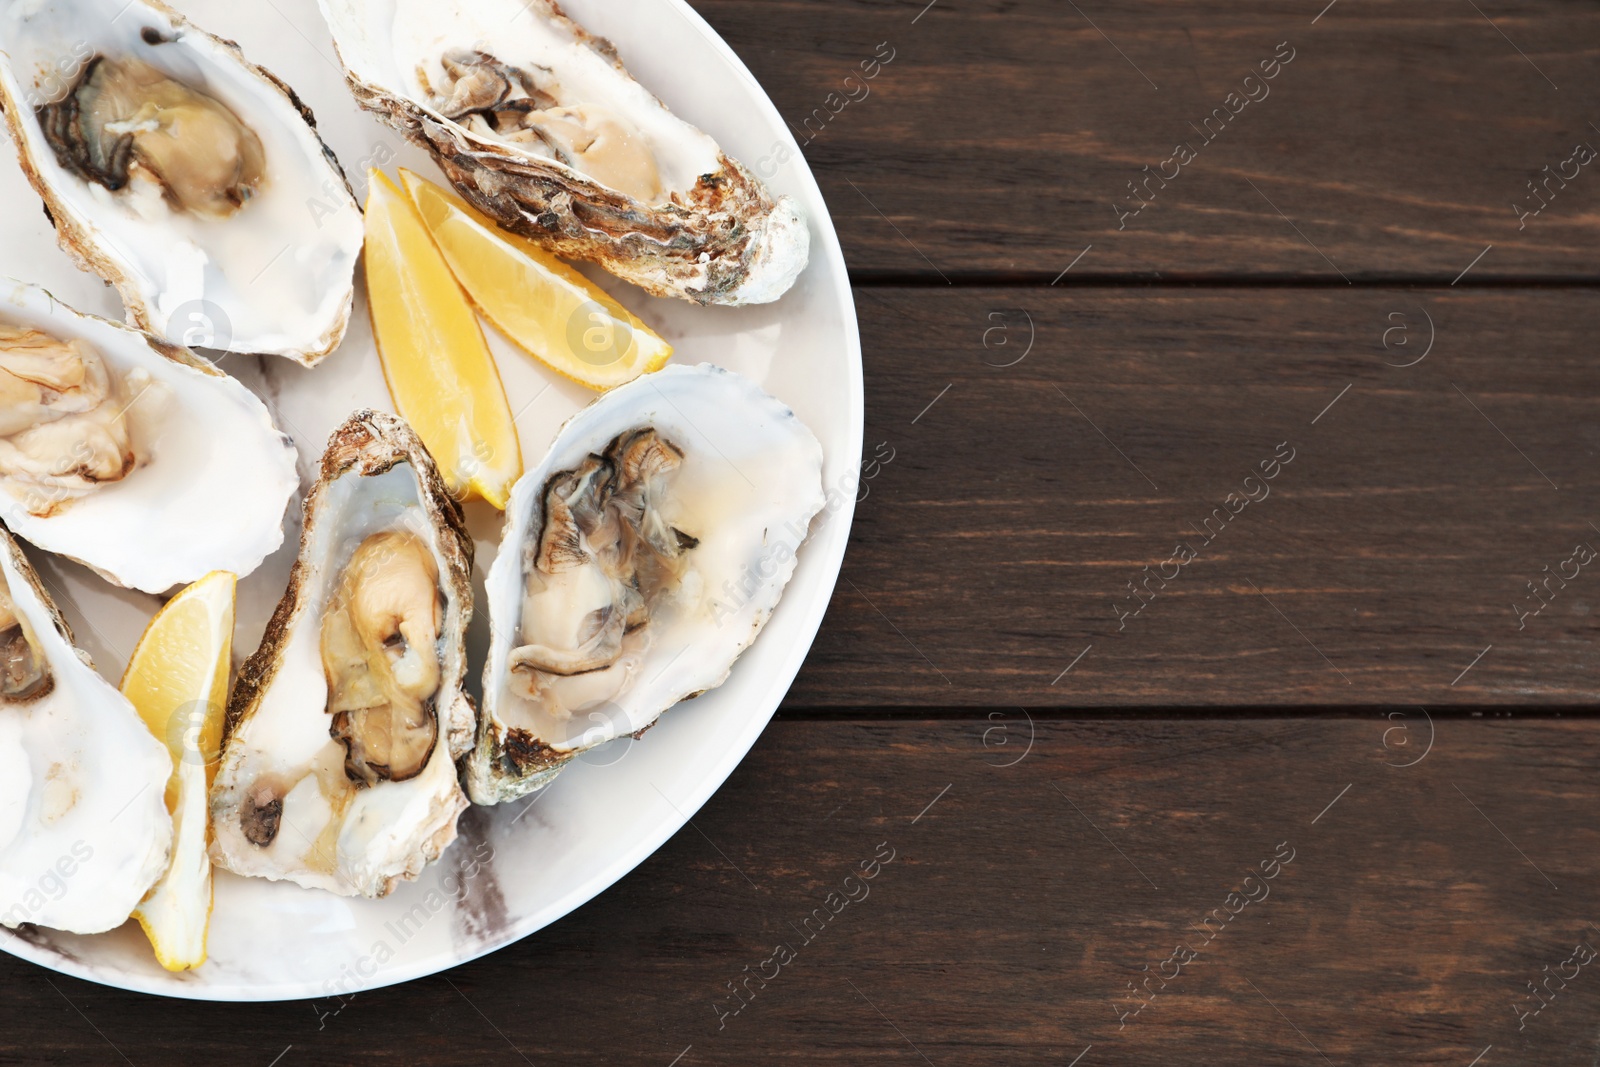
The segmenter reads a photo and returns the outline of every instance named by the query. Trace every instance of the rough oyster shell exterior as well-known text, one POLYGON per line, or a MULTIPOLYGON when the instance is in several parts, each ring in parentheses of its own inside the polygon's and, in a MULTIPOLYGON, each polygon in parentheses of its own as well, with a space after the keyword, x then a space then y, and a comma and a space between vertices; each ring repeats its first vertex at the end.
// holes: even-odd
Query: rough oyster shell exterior
POLYGON ((361 213, 342 168, 317 131, 314 116, 290 87, 271 72, 248 61, 236 43, 208 33, 159 0, 53 0, 49 3, 13 3, 0 10, 0 105, 23 170, 57 231, 58 243, 81 269, 99 275, 119 291, 129 323, 176 344, 245 353, 284 355, 310 367, 339 347, 353 306, 354 270, 362 245, 361 213), (34 111, 70 86, 61 80, 61 64, 119 52, 163 65, 162 48, 184 53, 174 65, 194 73, 255 132, 268 136, 268 182, 234 217, 181 227, 170 218, 147 218, 61 167, 34 111), (281 260, 268 261, 282 244, 281 260))
MULTIPOLYGON (((428 150, 463 197, 507 229, 530 238, 562 257, 590 261, 654 295, 707 304, 743 305, 773 302, 791 287, 808 260, 810 239, 805 216, 790 197, 775 197, 757 176, 721 151, 701 132, 677 119, 684 138, 704 138, 714 154, 715 167, 662 204, 646 204, 606 186, 561 163, 471 131, 450 119, 367 58, 376 50, 396 47, 382 25, 393 0, 318 0, 331 28, 351 91, 360 104, 428 150)), ((442 25, 484 26, 489 48, 520 18, 545 19, 611 65, 616 77, 638 88, 613 45, 572 22, 553 0, 516 0, 509 19, 490 18, 495 6, 448 0, 430 6, 427 16, 442 25)), ((651 106, 666 114, 666 107, 642 89, 651 106)), ((401 56, 396 63, 415 62, 423 57, 401 56)))
MULTIPOLYGON (((473 545, 460 510, 414 430, 397 416, 362 409, 332 435, 316 484, 307 497, 300 555, 258 650, 242 666, 229 700, 221 764, 211 796, 213 862, 238 874, 288 880, 345 895, 384 896, 402 880, 414 880, 455 838, 458 817, 468 805, 453 764, 472 746, 476 713, 463 687, 467 665, 465 636, 474 606, 471 580, 473 545), (343 767, 342 745, 328 735, 327 684, 315 647, 331 585, 365 531, 412 520, 421 519, 410 527, 432 530, 440 590, 446 600, 439 640, 440 680, 435 707, 440 736, 421 775, 402 781, 389 781, 354 791, 365 810, 344 820, 367 819, 371 851, 347 853, 343 833, 333 870, 318 870, 245 840, 240 821, 252 782, 266 775, 297 782, 308 776, 306 760, 290 752, 312 750, 343 767), (398 478, 407 469, 415 478, 398 478)), ((286 801, 280 818, 291 828, 299 813, 286 801)))

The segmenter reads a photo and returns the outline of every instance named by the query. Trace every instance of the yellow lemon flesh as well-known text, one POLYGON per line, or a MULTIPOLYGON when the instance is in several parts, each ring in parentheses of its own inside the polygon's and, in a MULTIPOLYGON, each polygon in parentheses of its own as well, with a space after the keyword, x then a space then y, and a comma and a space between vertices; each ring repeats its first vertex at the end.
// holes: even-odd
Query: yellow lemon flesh
POLYGON ((592 389, 604 391, 663 367, 672 355, 671 346, 623 306, 577 271, 529 240, 502 230, 458 196, 402 168, 400 174, 433 239, 461 286, 485 317, 509 339, 558 373, 592 389))
POLYGON ((411 201, 383 173, 372 170, 365 217, 365 274, 373 331, 389 390, 398 412, 412 425, 434 458, 447 485, 458 498, 475 495, 503 510, 512 484, 522 472, 520 446, 499 373, 476 316, 411 201))
POLYGON ((208 794, 219 754, 228 688, 237 576, 217 570, 184 589, 162 608, 144 631, 120 686, 151 732, 168 746, 174 766, 166 788, 166 803, 175 823, 172 856, 168 869, 132 914, 143 928, 161 965, 172 972, 198 967, 207 957, 206 943, 213 898, 211 863, 208 856, 208 794))

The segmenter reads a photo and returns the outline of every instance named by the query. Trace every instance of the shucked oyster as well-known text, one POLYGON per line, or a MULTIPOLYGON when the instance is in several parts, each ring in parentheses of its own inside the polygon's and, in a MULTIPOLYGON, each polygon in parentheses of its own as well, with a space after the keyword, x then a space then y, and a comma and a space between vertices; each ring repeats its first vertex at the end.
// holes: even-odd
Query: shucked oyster
POLYGON ((16 543, 0 528, 0 925, 15 927, 25 923, 80 933, 98 933, 121 925, 166 868, 173 824, 163 794, 172 764, 165 745, 151 734, 130 703, 92 669, 16 543))
POLYGON ((214 863, 240 874, 286 880, 347 895, 383 896, 401 879, 413 879, 455 838, 457 817, 467 805, 453 762, 470 747, 475 715, 462 686, 466 666, 464 640, 472 609, 472 543, 433 462, 410 427, 394 416, 363 410, 336 432, 322 461, 321 477, 306 501, 304 535, 290 583, 259 648, 242 669, 230 700, 220 768, 211 795, 214 863))
POLYGON ((318 137, 310 114, 279 80, 244 59, 236 46, 197 29, 157 0, 20 0, 0 5, 0 100, 23 167, 56 226, 61 245, 81 265, 118 287, 131 322, 178 344, 289 356, 309 366, 333 350, 343 336, 352 303, 354 266, 362 244, 361 215, 338 164, 318 137))
POLYGON ((88 61, 72 90, 60 100, 39 106, 37 114, 45 136, 63 167, 78 177, 118 193, 140 177, 149 181, 173 210, 222 219, 234 213, 259 190, 265 178, 265 157, 260 139, 236 113, 216 99, 173 78, 141 58, 97 56, 88 61))
POLYGON ((11 326, 0 320, 0 484, 33 515, 48 517, 70 502, 123 479, 137 464, 128 423, 128 400, 119 375, 112 374, 102 356, 81 339, 63 340, 36 328, 11 326))
POLYGON ((442 616, 438 566, 429 546, 413 531, 389 530, 364 537, 344 568, 321 622, 321 657, 329 690, 326 710, 333 716, 329 734, 345 746, 345 773, 350 780, 370 787, 384 781, 406 782, 422 772, 438 741, 437 699, 442 673, 438 649, 442 616))
POLYGON ((627 72, 613 46, 572 22, 551 0, 319 0, 357 100, 430 150, 461 194, 503 226, 538 241, 559 255, 592 261, 653 294, 709 304, 751 304, 775 301, 790 287, 807 262, 810 238, 802 213, 788 197, 775 199, 759 179, 725 154, 709 136, 678 118, 627 72))
POLYGON ((217 569, 247 575, 281 544, 283 511, 299 484, 293 444, 274 426, 265 405, 244 386, 186 351, 127 327, 73 312, 42 289, 0 279, 0 517, 13 532, 40 547, 86 564, 117 584, 157 593, 217 569))
POLYGON ((576 469, 555 474, 546 484, 539 537, 527 545, 520 623, 509 661, 511 690, 525 699, 567 718, 576 707, 616 695, 637 668, 645 641, 640 637, 663 602, 677 591, 699 539, 669 524, 660 511, 685 456, 682 449, 649 426, 618 435, 601 455, 587 455, 576 469))
POLYGON ((811 519, 823 506, 820 445, 793 413, 746 379, 710 365, 671 366, 613 390, 579 413, 563 428, 544 463, 524 475, 513 489, 502 546, 486 580, 492 633, 477 744, 465 765, 469 793, 477 803, 497 803, 520 796, 550 780, 572 758, 591 747, 646 729, 672 704, 721 684, 770 616, 792 572, 811 519))

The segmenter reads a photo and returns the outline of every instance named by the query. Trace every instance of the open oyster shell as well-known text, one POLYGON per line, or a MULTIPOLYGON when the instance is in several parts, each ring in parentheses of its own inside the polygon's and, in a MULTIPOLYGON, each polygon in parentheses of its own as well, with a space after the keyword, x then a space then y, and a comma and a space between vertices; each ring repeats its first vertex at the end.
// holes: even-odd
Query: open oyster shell
POLYGON ((252 353, 274 353, 312 365, 340 344, 352 306, 354 268, 363 240, 360 211, 337 162, 317 135, 311 114, 284 83, 245 59, 236 45, 202 31, 156 0, 20 0, 0 5, 0 104, 24 169, 56 227, 60 244, 79 264, 117 286, 130 322, 177 344, 252 353))
POLYGON ((114 583, 157 594, 216 569, 247 575, 281 544, 283 512, 299 484, 293 443, 274 426, 266 405, 243 385, 185 350, 131 328, 71 310, 41 288, 0 278, 0 389, 7 402, 0 423, 9 423, 21 410, 11 389, 21 383, 6 367, 28 375, 27 354, 13 350, 6 335, 19 331, 60 342, 107 368, 111 390, 100 407, 126 431, 126 468, 112 481, 53 476, 76 462, 94 440, 65 420, 45 427, 62 430, 58 460, 36 451, 29 457, 45 465, 34 482, 11 476, 28 474, 28 463, 17 446, 31 430, 0 424, 0 516, 13 533, 47 550, 84 563, 114 583))
POLYGON ((242 668, 229 702, 220 767, 211 794, 214 863, 242 875, 288 880, 345 895, 383 896, 402 879, 413 879, 455 838, 457 818, 467 805, 453 762, 471 745, 476 716, 462 685, 466 670, 465 635, 472 609, 472 547, 461 514, 420 441, 404 421, 392 415, 360 410, 333 435, 306 505, 300 555, 261 645, 242 668))
POLYGON ((821 446, 793 412, 745 378, 708 364, 668 367, 608 392, 565 424, 544 463, 524 474, 513 489, 502 544, 486 580, 492 636, 476 745, 464 766, 469 793, 476 803, 496 804, 522 795, 550 781, 565 764, 589 748, 647 729, 669 706, 720 685, 771 614, 793 572, 811 520, 824 507, 821 446))
POLYGON ((163 793, 173 766, 166 746, 149 731, 132 705, 91 667, 87 654, 76 649, 67 625, 14 540, 0 528, 0 782, 0 925, 14 928, 25 923, 84 934, 103 932, 121 925, 167 867, 173 829, 163 793))
POLYGON ((430 150, 461 194, 507 229, 527 236, 565 257, 592 261, 651 293, 707 304, 754 304, 774 301, 789 289, 809 258, 809 232, 801 210, 787 197, 775 198, 755 175, 723 153, 711 137, 678 118, 627 72, 614 46, 572 22, 552 0, 319 0, 357 101, 430 150))

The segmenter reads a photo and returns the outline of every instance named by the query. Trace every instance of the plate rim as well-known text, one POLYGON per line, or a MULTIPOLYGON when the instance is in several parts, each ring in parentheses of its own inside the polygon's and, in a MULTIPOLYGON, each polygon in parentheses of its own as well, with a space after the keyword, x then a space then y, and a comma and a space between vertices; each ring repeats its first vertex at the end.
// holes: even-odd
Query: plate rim
MULTIPOLYGON (((751 714, 743 731, 684 801, 667 800, 674 812, 632 848, 534 914, 509 925, 505 931, 462 952, 447 952, 448 963, 437 956, 376 973, 349 991, 335 994, 300 983, 277 983, 262 987, 161 984, 161 979, 144 980, 129 973, 102 974, 97 967, 35 943, 4 927, 0 951, 51 971, 110 988, 177 1000, 222 1003, 279 1003, 365 993, 441 974, 497 952, 563 919, 616 884, 678 834, 736 770, 773 719, 813 645, 841 574, 857 502, 854 492, 827 523, 832 535, 822 544, 807 542, 813 553, 827 546, 823 575, 815 588, 808 616, 799 623, 798 635, 773 676, 758 712, 751 714)), ((864 440, 864 371, 858 318, 843 252, 826 201, 805 156, 768 92, 718 32, 685 0, 653 0, 673 10, 726 62, 731 73, 755 92, 757 108, 780 133, 779 142, 791 151, 799 184, 808 185, 825 212, 815 219, 811 263, 825 258, 834 268, 832 304, 839 309, 846 345, 847 442, 837 460, 850 460, 850 470, 859 470, 864 440)))

